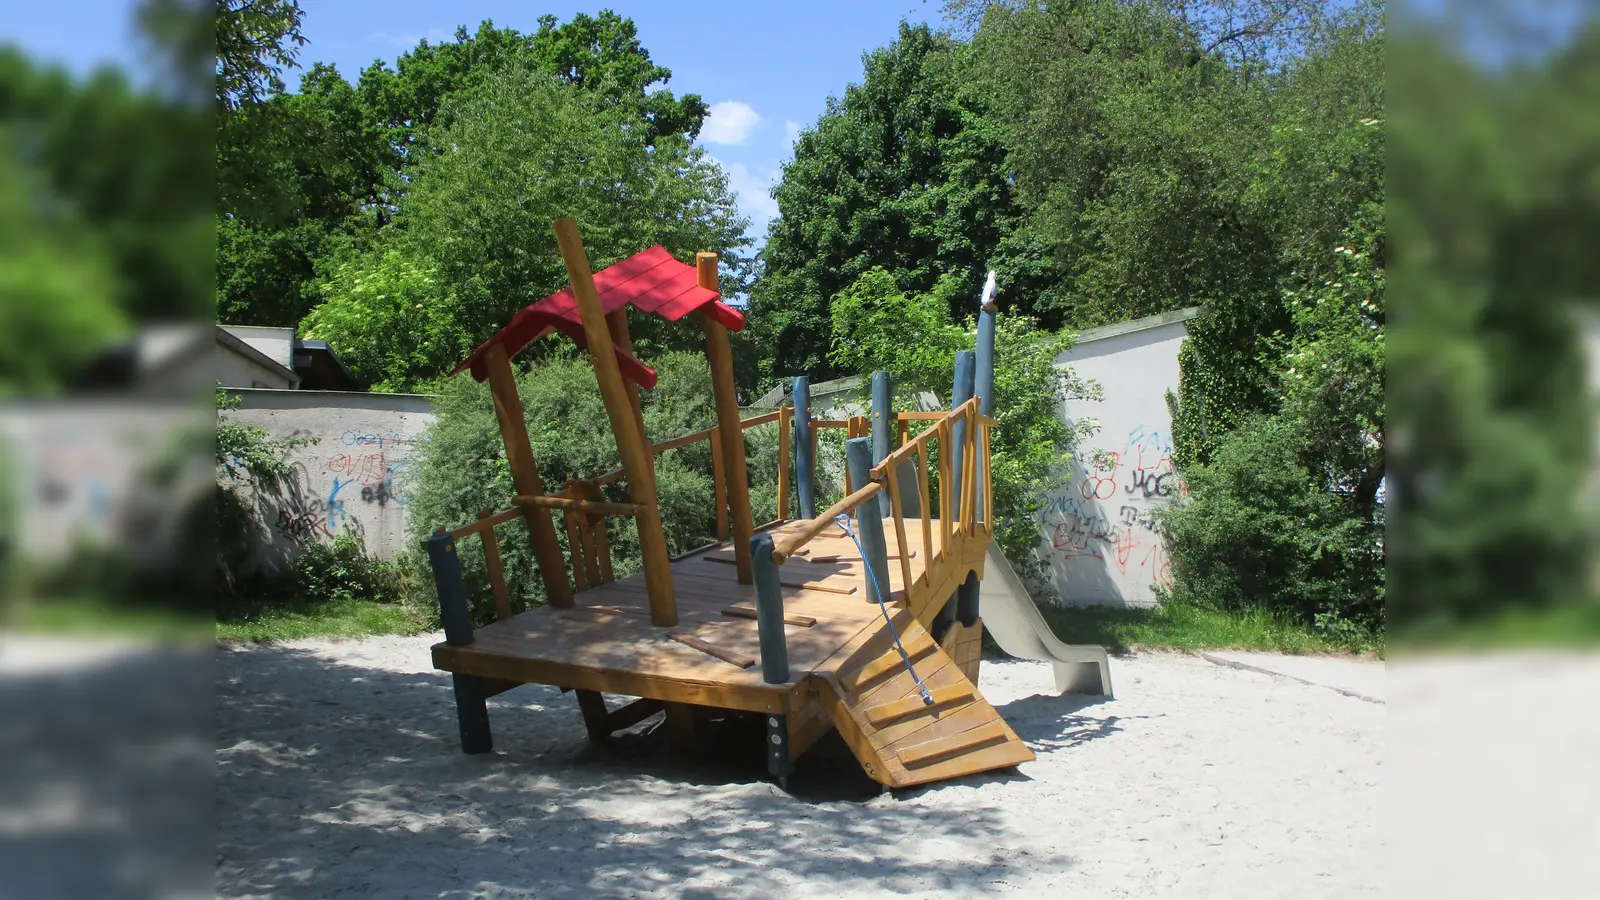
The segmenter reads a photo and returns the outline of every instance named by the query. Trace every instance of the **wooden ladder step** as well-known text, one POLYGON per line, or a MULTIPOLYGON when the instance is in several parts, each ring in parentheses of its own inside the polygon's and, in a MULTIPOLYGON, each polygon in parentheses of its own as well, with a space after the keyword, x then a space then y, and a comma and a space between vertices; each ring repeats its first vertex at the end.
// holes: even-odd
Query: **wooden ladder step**
MULTIPOLYGON (((745 604, 736 604, 721 610, 721 614, 727 616, 748 619, 757 619, 757 610, 753 605, 745 604)), ((803 627, 813 627, 817 621, 815 617, 790 613, 786 613, 784 617, 785 624, 803 627)))
POLYGON ((973 688, 965 683, 931 689, 930 693, 933 703, 926 703, 920 692, 909 697, 865 709, 868 722, 875 727, 881 727, 916 714, 941 710, 970 701, 974 695, 973 688))
POLYGON ((1005 723, 998 721, 991 721, 959 735, 934 740, 900 749, 897 754, 900 761, 908 769, 927 765, 1009 740, 1009 733, 1005 723))
MULTIPOLYGON (((859 691, 894 673, 904 671, 905 664, 897 650, 891 646, 888 652, 882 656, 866 664, 856 671, 843 673, 840 679, 842 686, 849 692, 859 691)), ((907 653, 913 664, 931 654, 938 647, 931 639, 924 637, 919 641, 909 638, 905 640, 907 653)))

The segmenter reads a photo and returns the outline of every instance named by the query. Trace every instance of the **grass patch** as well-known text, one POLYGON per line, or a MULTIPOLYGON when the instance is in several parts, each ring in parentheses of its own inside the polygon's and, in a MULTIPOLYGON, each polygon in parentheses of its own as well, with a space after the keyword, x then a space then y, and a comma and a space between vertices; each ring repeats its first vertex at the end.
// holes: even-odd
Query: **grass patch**
POLYGON ((346 597, 327 601, 299 603, 293 606, 263 606, 216 623, 215 630, 217 638, 258 641, 277 641, 324 637, 360 637, 397 634, 414 634, 423 630, 425 625, 404 605, 346 597))
POLYGON ((1532 648, 1585 649, 1600 646, 1600 604, 1590 598, 1538 608, 1514 607, 1481 619, 1465 621, 1443 620, 1422 623, 1395 636, 1396 649, 1430 651, 1470 651, 1532 648))
POLYGON ((7 630, 35 634, 101 636, 136 638, 161 642, 184 642, 209 637, 212 630, 212 621, 208 613, 166 608, 140 603, 116 602, 97 596, 66 596, 41 600, 20 598, 5 606, 0 621, 7 630))
POLYGON ((1225 649, 1268 651, 1295 654, 1369 652, 1383 653, 1382 640, 1367 637, 1345 640, 1330 637, 1262 610, 1227 612, 1174 603, 1151 608, 1120 608, 1105 606, 1073 607, 1043 610, 1056 635, 1064 642, 1098 644, 1119 655, 1134 649, 1178 649, 1191 651, 1225 649))

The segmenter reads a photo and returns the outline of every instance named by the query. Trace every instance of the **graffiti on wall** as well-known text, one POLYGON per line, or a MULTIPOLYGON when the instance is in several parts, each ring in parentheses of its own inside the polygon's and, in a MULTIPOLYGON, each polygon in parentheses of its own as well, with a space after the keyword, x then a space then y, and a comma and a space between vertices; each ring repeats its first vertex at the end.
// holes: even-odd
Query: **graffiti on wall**
POLYGON ((361 536, 367 531, 366 515, 406 504, 406 478, 410 451, 417 439, 396 433, 345 431, 338 437, 336 446, 313 463, 296 462, 294 475, 276 515, 275 526, 280 537, 296 542, 330 540, 342 531, 361 536))
POLYGON ((1122 580, 1161 585, 1171 584, 1170 561, 1155 513, 1157 505, 1188 494, 1188 488, 1174 468, 1169 434, 1141 425, 1130 430, 1121 451, 1098 449, 1089 460, 1078 463, 1073 484, 1049 501, 1038 513, 1039 527, 1050 554, 1076 565, 1092 559, 1122 580))

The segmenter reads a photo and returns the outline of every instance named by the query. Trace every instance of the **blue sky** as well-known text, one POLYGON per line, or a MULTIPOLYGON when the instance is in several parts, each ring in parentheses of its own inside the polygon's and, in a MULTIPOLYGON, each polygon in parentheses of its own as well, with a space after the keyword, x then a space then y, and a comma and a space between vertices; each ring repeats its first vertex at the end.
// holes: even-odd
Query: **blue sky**
MULTIPOLYGON (((758 238, 776 209, 766 192, 790 153, 794 131, 815 121, 829 97, 861 77, 860 54, 895 39, 899 20, 937 22, 939 0, 812 0, 808 2, 614 2, 602 4, 540 4, 495 0, 442 3, 417 0, 304 0, 303 32, 309 41, 300 62, 330 61, 351 81, 374 59, 392 60, 425 37, 432 41, 450 40, 458 24, 473 30, 483 18, 524 31, 535 31, 538 16, 549 12, 565 22, 578 12, 594 13, 608 7, 635 21, 641 41, 656 62, 673 70, 672 91, 699 93, 714 110, 702 134, 702 145, 723 164, 758 238)), ((128 65, 138 58, 126 0, 56 0, 50 3, 10 3, 0 22, 0 36, 82 73, 105 61, 128 65)))

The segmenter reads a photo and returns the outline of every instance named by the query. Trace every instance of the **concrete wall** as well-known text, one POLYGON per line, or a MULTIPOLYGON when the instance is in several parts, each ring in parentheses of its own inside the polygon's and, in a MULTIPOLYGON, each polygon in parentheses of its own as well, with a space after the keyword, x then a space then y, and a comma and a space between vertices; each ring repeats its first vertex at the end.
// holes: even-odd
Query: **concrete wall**
POLYGON ((369 553, 388 560, 406 548, 406 503, 409 457, 433 419, 430 397, 415 395, 247 389, 235 391, 241 398, 241 409, 228 414, 235 420, 259 427, 278 437, 308 439, 312 442, 290 452, 296 474, 283 502, 265 504, 262 513, 278 543, 263 555, 263 562, 283 558, 297 540, 329 541, 343 529, 362 535, 369 553))
POLYGON ((1198 310, 1187 310, 1085 331, 1074 348, 1056 361, 1101 384, 1104 394, 1101 401, 1070 401, 1063 413, 1069 421, 1090 416, 1099 421, 1099 430, 1073 461, 1073 481, 1045 505, 1040 514, 1041 555, 1048 567, 1062 604, 1073 605, 1149 606, 1158 603, 1153 586, 1170 582, 1168 555, 1151 517, 1151 511, 1187 490, 1172 467, 1171 422, 1165 394, 1178 390, 1178 353, 1187 332, 1186 323, 1198 310))

